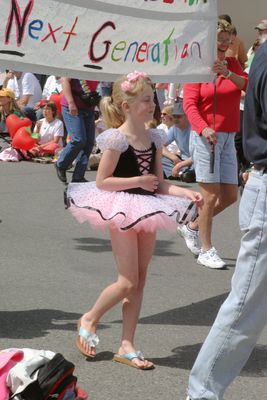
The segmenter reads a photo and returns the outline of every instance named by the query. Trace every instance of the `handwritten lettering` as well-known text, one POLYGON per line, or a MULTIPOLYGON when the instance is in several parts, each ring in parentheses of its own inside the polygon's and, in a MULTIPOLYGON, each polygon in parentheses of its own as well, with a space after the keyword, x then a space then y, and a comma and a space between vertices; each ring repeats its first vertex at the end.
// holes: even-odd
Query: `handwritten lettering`
POLYGON ((90 43, 88 55, 90 60, 94 63, 98 64, 109 57, 115 62, 122 61, 126 62, 128 61, 140 63, 151 60, 154 63, 162 63, 166 67, 169 63, 171 55, 176 60, 179 55, 179 45, 181 49, 180 59, 190 58, 201 58, 201 52, 199 43, 195 41, 191 44, 187 43, 178 43, 177 39, 173 39, 175 28, 173 28, 168 36, 161 42, 153 43, 149 43, 145 41, 140 42, 136 41, 128 43, 124 40, 113 44, 110 36, 102 42, 104 46, 103 51, 99 56, 96 56, 96 45, 99 44, 99 39, 100 35, 108 35, 110 26, 114 30, 116 30, 116 26, 114 22, 108 21, 101 26, 92 36, 92 39, 90 43), (197 47, 197 51, 193 50, 197 47))
MULTIPOLYGON (((167 4, 174 4, 174 0, 143 0, 146 2, 150 1, 153 2, 158 1, 156 2, 161 2, 167 4)), ((184 3, 189 5, 190 6, 195 5, 193 4, 198 4, 199 2, 199 0, 183 0, 184 3)), ((209 1, 207 0, 202 0, 203 3, 207 3, 209 1)))
POLYGON ((88 54, 91 61, 96 63, 101 61, 105 58, 108 53, 111 43, 111 41, 110 40, 106 40, 103 42, 105 46, 105 50, 103 54, 101 56, 97 57, 95 55, 94 46, 96 41, 98 37, 106 27, 110 27, 115 30, 116 28, 115 24, 113 22, 109 21, 108 21, 102 25, 97 32, 94 33, 92 39, 89 49, 89 53, 88 54))
MULTIPOLYGON (((188 58, 197 59, 202 59, 200 42, 195 41, 191 42, 182 36, 176 26, 170 27, 170 31, 162 37, 160 30, 156 41, 148 31, 147 38, 143 37, 140 41, 136 39, 133 31, 132 40, 119 40, 120 38, 120 22, 116 22, 109 20, 88 34, 88 52, 83 56, 94 65, 83 64, 91 68, 101 69, 104 61, 138 64, 155 63, 167 66, 172 62, 178 62, 188 58), (117 40, 112 39, 116 36, 117 40)), ((62 48, 57 50, 65 51, 69 50, 69 46, 71 39, 77 39, 77 43, 81 40, 79 36, 79 19, 75 16, 73 24, 65 27, 62 23, 55 27, 53 22, 45 21, 39 18, 29 20, 31 14, 33 9, 35 0, 29 0, 24 9, 20 8, 18 0, 10 0, 10 9, 6 25, 4 41, 5 45, 9 45, 12 34, 12 30, 15 30, 15 45, 20 48, 25 38, 46 43, 50 46, 54 45, 62 48)), ((183 2, 183 4, 191 6, 200 2, 208 3, 208 0, 178 0, 183 2)), ((0 52, 7 54, 9 52, 20 57, 26 55, 21 52, 17 52, 12 48, 10 49, 0 50, 0 52)), ((160 1, 167 4, 173 4, 176 0, 143 0, 152 2, 160 1)), ((124 37, 122 30, 121 36, 124 37)))
POLYGON ((13 19, 15 18, 16 30, 17 46, 19 47, 21 44, 24 36, 25 30, 25 26, 28 20, 30 14, 32 10, 34 4, 34 0, 30 0, 25 8, 24 14, 22 19, 21 15, 20 8, 18 5, 17 0, 11 0, 11 8, 10 15, 9 15, 6 27, 5 36, 5 44, 9 44, 11 30, 12 30, 13 19))

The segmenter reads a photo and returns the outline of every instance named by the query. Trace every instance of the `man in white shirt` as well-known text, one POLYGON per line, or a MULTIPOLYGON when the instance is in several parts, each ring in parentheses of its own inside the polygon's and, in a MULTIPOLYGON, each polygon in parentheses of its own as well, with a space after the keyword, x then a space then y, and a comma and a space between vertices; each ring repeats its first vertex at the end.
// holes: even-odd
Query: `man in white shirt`
POLYGON ((42 94, 42 97, 48 100, 52 93, 60 93, 62 90, 61 78, 58 76, 52 75, 48 77, 45 83, 42 94))
POLYGON ((35 75, 30 72, 24 72, 9 70, 7 73, 2 86, 11 89, 15 93, 15 97, 18 105, 26 116, 34 122, 36 121, 36 115, 34 109, 35 104, 41 100, 42 96, 42 90, 39 82, 35 75))
POLYGON ((36 103, 42 98, 42 92, 40 84, 38 80, 35 75, 30 72, 22 72, 10 70, 7 75, 7 82, 6 87, 12 90, 15 94, 18 105, 22 108, 27 106, 33 108, 36 103))

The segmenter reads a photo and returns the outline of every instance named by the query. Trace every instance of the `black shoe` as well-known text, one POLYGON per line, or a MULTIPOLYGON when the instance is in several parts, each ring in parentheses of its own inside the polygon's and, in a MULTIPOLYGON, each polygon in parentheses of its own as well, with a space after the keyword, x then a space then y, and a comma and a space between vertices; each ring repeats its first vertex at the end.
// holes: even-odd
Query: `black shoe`
POLYGON ((57 175, 60 181, 64 183, 67 183, 66 172, 66 170, 59 167, 58 167, 57 163, 55 163, 55 167, 56 169, 57 175))
POLYGON ((85 183, 89 181, 84 178, 79 178, 81 179, 72 179, 72 181, 70 182, 75 183, 85 183))

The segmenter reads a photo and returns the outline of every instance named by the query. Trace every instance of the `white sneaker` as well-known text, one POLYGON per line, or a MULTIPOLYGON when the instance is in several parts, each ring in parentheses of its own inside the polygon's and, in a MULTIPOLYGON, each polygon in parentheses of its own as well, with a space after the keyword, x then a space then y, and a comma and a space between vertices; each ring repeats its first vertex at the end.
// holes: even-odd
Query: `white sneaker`
POLYGON ((189 225, 184 225, 180 228, 179 226, 177 229, 178 234, 183 237, 188 248, 194 255, 198 256, 200 252, 200 245, 199 236, 199 232, 191 229, 187 226, 189 225))
POLYGON ((198 257, 197 262, 199 264, 210 268, 217 269, 222 269, 226 264, 219 256, 217 253, 217 250, 213 247, 207 251, 205 251, 201 250, 198 257))

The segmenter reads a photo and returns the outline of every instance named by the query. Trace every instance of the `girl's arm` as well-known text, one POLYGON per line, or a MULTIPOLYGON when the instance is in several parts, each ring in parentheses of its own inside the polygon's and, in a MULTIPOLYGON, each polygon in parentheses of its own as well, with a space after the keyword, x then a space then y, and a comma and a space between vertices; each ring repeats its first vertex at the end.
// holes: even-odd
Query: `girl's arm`
POLYGON ((124 190, 141 187, 145 190, 153 192, 158 186, 158 178, 154 175, 147 175, 131 177, 127 178, 119 177, 114 177, 113 173, 117 165, 121 153, 115 150, 108 149, 104 151, 98 168, 96 179, 96 185, 99 189, 109 191, 117 191, 124 190))
POLYGON ((156 155, 156 175, 158 176, 159 182, 157 192, 161 194, 166 194, 175 196, 184 197, 184 196, 189 198, 193 201, 199 206, 201 206, 203 202, 203 200, 202 195, 198 192, 197 192, 177 186, 169 183, 163 178, 163 174, 161 160, 161 149, 158 149, 156 155))

